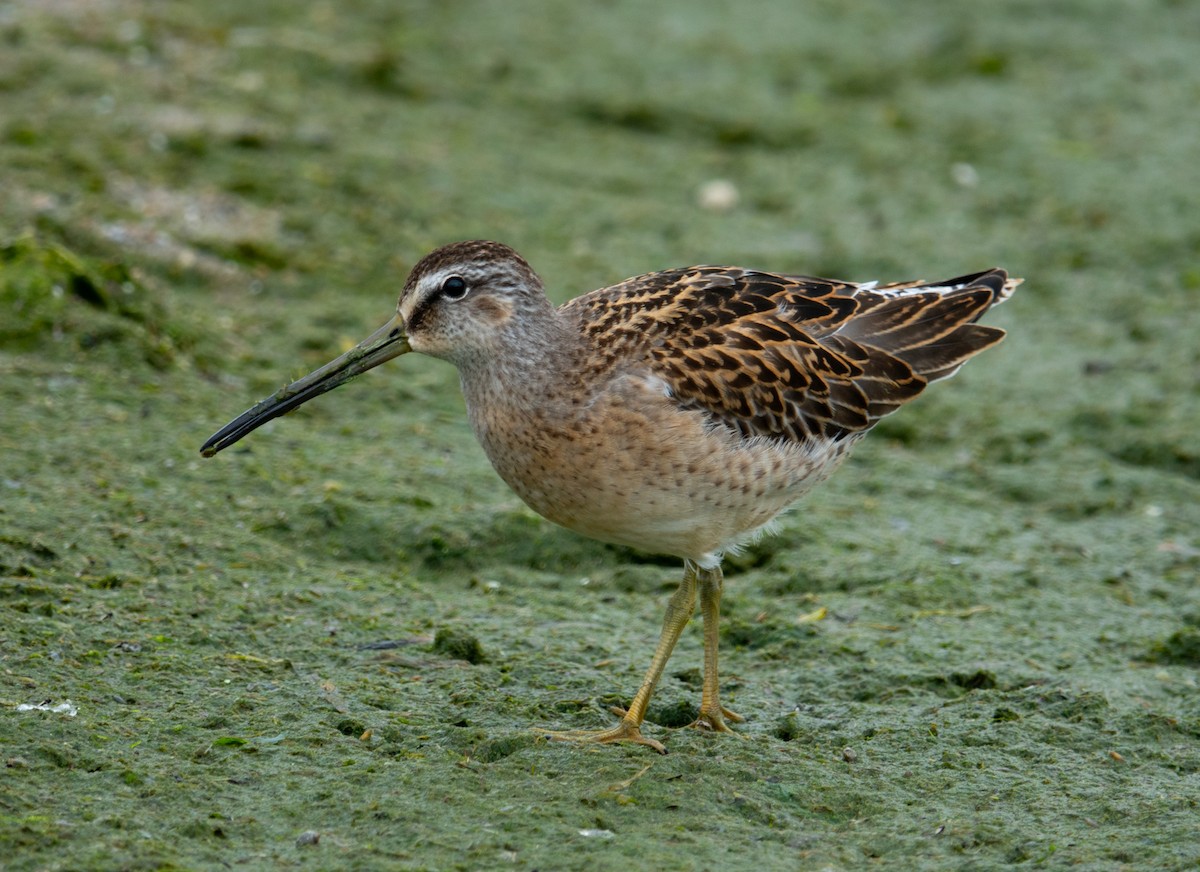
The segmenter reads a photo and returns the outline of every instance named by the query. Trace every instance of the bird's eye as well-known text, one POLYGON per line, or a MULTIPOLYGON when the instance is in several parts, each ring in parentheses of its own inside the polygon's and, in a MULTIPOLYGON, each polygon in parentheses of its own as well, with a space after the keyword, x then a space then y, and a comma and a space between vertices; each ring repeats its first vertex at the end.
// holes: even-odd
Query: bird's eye
POLYGON ((469 287, 466 281, 462 277, 454 275, 447 278, 443 281, 440 291, 442 296, 447 299, 453 301, 460 300, 465 297, 468 291, 469 287))

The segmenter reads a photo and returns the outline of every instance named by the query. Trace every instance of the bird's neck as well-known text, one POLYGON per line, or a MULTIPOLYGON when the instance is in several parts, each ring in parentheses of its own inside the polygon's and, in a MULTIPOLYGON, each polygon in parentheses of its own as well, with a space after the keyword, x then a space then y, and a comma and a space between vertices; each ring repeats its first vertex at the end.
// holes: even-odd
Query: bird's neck
POLYGON ((462 388, 474 424, 483 409, 499 410, 503 414, 530 415, 543 408, 547 397, 555 393, 576 369, 580 339, 577 330, 573 332, 548 303, 546 309, 513 320, 509 326, 496 331, 487 347, 455 362, 459 370, 462 388))

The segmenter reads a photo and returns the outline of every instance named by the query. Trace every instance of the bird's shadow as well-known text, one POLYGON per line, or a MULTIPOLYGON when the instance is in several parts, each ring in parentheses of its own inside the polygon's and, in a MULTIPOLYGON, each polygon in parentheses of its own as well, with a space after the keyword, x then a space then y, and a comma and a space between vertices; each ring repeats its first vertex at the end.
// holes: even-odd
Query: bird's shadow
MULTIPOLYGON (((367 503, 336 493, 319 496, 263 515, 255 525, 256 531, 312 558, 406 567, 440 573, 477 573, 499 565, 565 575, 602 573, 605 568, 661 567, 678 571, 683 563, 677 556, 648 554, 626 547, 598 542, 554 525, 522 507, 488 507, 451 513, 430 504, 427 500, 413 498, 386 505, 367 503)), ((727 577, 769 565, 774 551, 766 543, 754 543, 724 560, 727 577)))
POLYGON ((635 553, 589 540, 544 521, 524 509, 487 508, 451 513, 416 498, 397 505, 365 504, 345 496, 328 494, 264 514, 255 525, 256 532, 274 539, 290 549, 317 558, 332 558, 341 561, 401 565, 433 572, 472 573, 497 565, 517 566, 553 573, 587 572, 590 567, 614 563, 614 551, 620 551, 619 563, 635 553))

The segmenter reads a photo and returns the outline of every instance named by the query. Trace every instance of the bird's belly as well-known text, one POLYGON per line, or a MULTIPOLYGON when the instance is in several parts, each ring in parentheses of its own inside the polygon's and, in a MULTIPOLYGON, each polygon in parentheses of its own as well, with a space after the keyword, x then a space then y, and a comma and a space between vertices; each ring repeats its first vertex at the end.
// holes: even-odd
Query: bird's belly
POLYGON ((478 435, 496 470, 529 507, 547 519, 588 537, 653 553, 671 554, 705 563, 714 562, 723 551, 744 541, 836 468, 848 445, 798 445, 770 439, 747 439, 727 429, 712 426, 700 414, 675 410, 671 416, 647 415, 640 408, 613 406, 570 427, 545 427, 518 435, 485 428, 478 435))

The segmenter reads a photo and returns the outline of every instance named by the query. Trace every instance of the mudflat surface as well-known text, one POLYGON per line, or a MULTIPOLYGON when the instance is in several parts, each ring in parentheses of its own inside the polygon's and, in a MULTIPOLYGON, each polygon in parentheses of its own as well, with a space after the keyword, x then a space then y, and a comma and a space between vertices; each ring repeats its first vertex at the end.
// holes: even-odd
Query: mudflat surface
POLYGON ((888 3, 203 3, 58 0, 0 4, 0 849, 6 868, 785 869, 1195 868, 1200 859, 1200 533, 1200 239, 1196 219, 1200 8, 1186 3, 888 3), (596 729, 637 689, 679 566, 587 541, 536 518, 496 478, 468 429, 452 368, 412 355, 385 366, 205 462, 197 450, 209 433, 262 396, 340 353, 387 319, 408 267, 435 244, 496 237, 523 252, 559 300, 642 271, 714 262, 862 280, 938 279, 1001 264, 1028 282, 987 320, 1010 330, 1008 340, 880 426, 837 475, 784 519, 778 534, 728 562, 722 641, 725 702, 748 717, 740 740, 682 729, 699 701, 700 632, 690 627, 669 667, 646 728, 672 752, 545 742, 531 728, 596 729))

